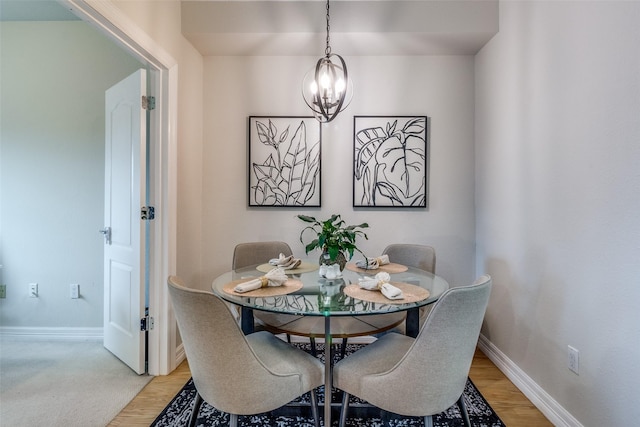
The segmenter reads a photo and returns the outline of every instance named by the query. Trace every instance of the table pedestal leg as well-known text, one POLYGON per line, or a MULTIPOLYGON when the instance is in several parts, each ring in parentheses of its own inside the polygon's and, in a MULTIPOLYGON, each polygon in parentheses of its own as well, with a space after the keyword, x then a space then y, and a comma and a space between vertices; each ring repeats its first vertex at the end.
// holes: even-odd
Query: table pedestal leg
POLYGON ((241 328, 245 335, 250 334, 254 332, 254 321, 253 310, 249 308, 243 306, 241 309, 241 328))
POLYGON ((406 329, 405 334, 411 337, 416 338, 419 332, 420 327, 419 322, 420 313, 418 308, 412 308, 407 311, 407 314, 405 324, 406 329))
POLYGON ((332 392, 332 372, 331 353, 332 341, 330 325, 330 316, 325 316, 325 373, 324 396, 324 427, 331 427, 331 414, 332 392))

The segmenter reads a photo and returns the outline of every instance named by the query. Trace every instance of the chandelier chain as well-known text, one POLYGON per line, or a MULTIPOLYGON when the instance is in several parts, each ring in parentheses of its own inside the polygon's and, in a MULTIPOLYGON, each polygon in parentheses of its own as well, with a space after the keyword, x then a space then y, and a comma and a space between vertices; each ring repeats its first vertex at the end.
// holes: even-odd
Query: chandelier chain
POLYGON ((327 0, 326 7, 326 45, 325 54, 327 57, 330 56, 331 52, 330 41, 330 11, 329 0, 327 0))

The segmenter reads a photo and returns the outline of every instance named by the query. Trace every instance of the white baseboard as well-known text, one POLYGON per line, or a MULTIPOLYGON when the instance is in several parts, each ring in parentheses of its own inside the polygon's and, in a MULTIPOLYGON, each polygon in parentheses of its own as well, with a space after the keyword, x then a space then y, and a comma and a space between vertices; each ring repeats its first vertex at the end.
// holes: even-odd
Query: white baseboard
POLYGON ((549 420, 555 427, 582 427, 584 426, 567 411, 503 353, 483 335, 479 336, 478 347, 498 368, 549 420))
POLYGON ((103 341, 103 328, 85 328, 49 327, 0 327, 0 337, 9 337, 17 339, 34 340, 53 340, 76 341, 103 341))

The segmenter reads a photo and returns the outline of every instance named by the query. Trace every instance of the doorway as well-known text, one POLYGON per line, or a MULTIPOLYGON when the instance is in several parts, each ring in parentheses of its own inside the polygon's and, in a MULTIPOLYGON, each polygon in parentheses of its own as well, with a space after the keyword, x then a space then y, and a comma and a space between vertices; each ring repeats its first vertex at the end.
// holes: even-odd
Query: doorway
MULTIPOLYGON (((122 49, 134 57, 149 70, 151 87, 156 95, 159 120, 152 124, 149 131, 156 143, 150 156, 152 189, 150 197, 154 201, 157 217, 161 218, 150 225, 151 243, 157 250, 150 254, 149 277, 151 285, 149 304, 156 319, 155 328, 149 333, 149 373, 155 375, 171 372, 175 363, 175 345, 171 345, 175 321, 170 318, 166 293, 161 285, 174 264, 172 246, 175 240, 172 235, 174 215, 171 211, 173 196, 168 190, 175 181, 175 174, 173 149, 175 136, 169 132, 169 122, 175 129, 175 98, 177 84, 175 63, 166 54, 155 47, 143 47, 149 38, 119 22, 122 18, 117 16, 113 17, 113 6, 98 4, 90 7, 82 2, 62 2, 75 14, 108 37, 117 49, 122 49)), ((45 193, 43 197, 32 197, 27 193, 22 195, 22 200, 29 200, 34 203, 23 209, 31 222, 28 228, 36 239, 38 235, 46 235, 51 229, 38 229, 37 224, 42 223, 43 213, 42 206, 46 206, 49 198, 54 201, 64 192, 72 191, 86 184, 81 178, 70 185, 60 185, 45 193)), ((42 162, 36 167, 24 168, 24 178, 35 180, 41 187, 48 184, 54 173, 74 173, 74 167, 52 169, 50 160, 61 152, 58 148, 69 142, 64 138, 52 145, 54 150, 40 155, 42 162)), ((37 315, 47 315, 47 310, 69 302, 69 289, 57 290, 55 297, 61 300, 53 304, 45 304, 45 299, 21 299, 37 315)), ((12 255, 3 254, 3 262, 7 265, 9 256, 36 257, 48 259, 55 250, 40 251, 31 247, 21 253, 12 250, 12 255)), ((43 54, 39 65, 25 71, 41 77, 46 74, 50 85, 60 84, 53 73, 42 73, 42 67, 48 65, 49 58, 43 54)), ((68 213, 79 223, 90 216, 100 214, 79 206, 68 213)), ((64 108, 53 104, 40 114, 35 113, 36 118, 64 113, 64 108)), ((80 288, 80 296, 88 295, 93 284, 82 282, 80 288)), ((102 244, 96 227, 91 225, 92 239, 102 244)), ((6 181, 4 194, 9 193, 15 189, 6 181)), ((51 128, 43 127, 42 134, 49 136, 51 128)), ((3 232, 3 240, 10 235, 8 226, 3 232)), ((39 291, 44 294, 48 290, 42 282, 39 291)), ((61 242, 71 239, 64 234, 57 240, 61 242)), ((75 278, 62 278, 63 282, 73 283, 75 278)), ((95 328, 86 328, 85 333, 90 336, 95 328)), ((5 304, 2 315, 10 315, 9 310, 4 310, 5 304)), ((27 149, 25 145, 18 145, 17 149, 27 149)), ((33 279, 24 279, 16 283, 28 282, 33 279)), ((80 303, 75 309, 85 310, 80 303)), ((82 246, 77 241, 71 243, 78 247, 82 246)), ((81 98, 78 103, 89 101, 81 98)), ((78 78, 78 85, 84 80, 78 78)), ((8 217, 2 219, 8 224, 8 217)), ((77 89, 71 88, 70 94, 77 89)), ((61 99, 68 94, 61 94, 61 99)), ((9 279, 5 273, 5 280, 9 279)))
POLYGON ((149 191, 148 198, 153 201, 156 219, 149 224, 149 247, 153 249, 148 255, 147 279, 149 283, 148 302, 154 327, 148 332, 148 372, 152 375, 166 375, 176 367, 176 343, 177 327, 175 318, 171 311, 166 279, 171 274, 175 274, 176 218, 176 149, 178 66, 174 59, 158 46, 149 40, 148 35, 137 28, 133 28, 128 20, 120 13, 116 13, 110 5, 98 2, 90 5, 78 0, 62 0, 62 3, 85 21, 95 26, 120 45, 129 53, 145 64, 149 73, 149 83, 155 98, 155 120, 151 121, 148 131, 152 145, 149 150, 149 191))

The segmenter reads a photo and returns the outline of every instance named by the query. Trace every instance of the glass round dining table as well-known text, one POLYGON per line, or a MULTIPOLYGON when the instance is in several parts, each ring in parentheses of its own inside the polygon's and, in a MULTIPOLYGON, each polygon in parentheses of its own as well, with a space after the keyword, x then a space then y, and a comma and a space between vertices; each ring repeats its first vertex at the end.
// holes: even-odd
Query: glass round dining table
MULTIPOLYGON (((317 262, 304 260, 299 268, 285 271, 289 279, 283 287, 264 288, 244 293, 234 292, 235 285, 262 277, 273 267, 268 264, 256 265, 229 271, 215 278, 212 284, 212 291, 224 300, 241 308, 241 327, 245 334, 252 333, 254 329, 254 321, 253 310, 300 316, 322 316, 324 321, 325 357, 325 390, 332 390, 331 365, 331 319, 344 316, 369 316, 406 312, 406 334, 415 337, 419 331, 419 308, 434 303, 449 287, 447 281, 439 276, 413 267, 396 264, 386 270, 391 278, 390 283, 403 291, 403 299, 389 300, 378 291, 368 291, 361 289, 358 285, 361 279, 370 278, 380 271, 385 271, 385 266, 381 266, 379 270, 365 270, 357 268, 354 263, 349 263, 341 273, 342 277, 329 279, 320 276, 317 262)), ((331 405, 324 405, 324 426, 331 426, 331 405)))

